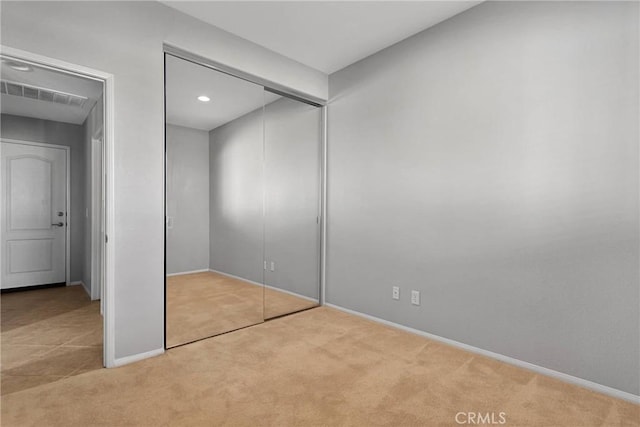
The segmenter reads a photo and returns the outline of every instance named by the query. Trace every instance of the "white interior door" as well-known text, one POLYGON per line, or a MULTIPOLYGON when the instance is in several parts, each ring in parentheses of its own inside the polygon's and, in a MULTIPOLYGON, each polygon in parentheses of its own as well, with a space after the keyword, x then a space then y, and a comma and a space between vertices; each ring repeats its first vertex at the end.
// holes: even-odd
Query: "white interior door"
POLYGON ((2 209, 1 226, 1 265, 2 289, 54 283, 66 282, 67 176, 67 151, 60 148, 51 148, 39 145, 31 145, 2 141, 1 146, 1 175, 2 179, 1 192, 2 209))

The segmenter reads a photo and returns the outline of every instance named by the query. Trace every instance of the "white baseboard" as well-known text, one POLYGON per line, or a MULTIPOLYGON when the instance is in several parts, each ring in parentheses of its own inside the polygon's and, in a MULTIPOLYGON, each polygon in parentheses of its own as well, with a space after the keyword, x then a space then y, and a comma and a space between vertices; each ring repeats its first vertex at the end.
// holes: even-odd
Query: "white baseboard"
POLYGON ((416 329, 359 312, 329 303, 323 305, 379 323, 399 329, 459 348, 467 351, 488 357, 550 377, 604 394, 638 404, 640 403, 640 396, 567 374, 497 353, 486 350, 416 329))
POLYGON ((211 272, 219 274, 248 283, 254 285, 263 287, 262 286, 264 285, 261 283, 257 282, 234 275, 220 271, 213 269, 208 269, 209 272, 211 272))
POLYGON ((143 360, 149 358, 157 356, 162 354, 165 352, 164 348, 158 349, 142 353, 115 359, 112 367, 118 367, 143 360))
POLYGON ((176 276, 181 275, 198 273, 211 271, 208 269, 200 269, 198 270, 186 271, 182 272, 172 273, 166 275, 166 277, 176 276))
POLYGON ((237 276, 212 269, 207 270, 216 273, 232 278, 243 281, 256 286, 265 287, 275 291, 281 292, 287 294, 303 299, 317 303, 320 302, 316 299, 282 289, 268 285, 253 281, 237 276))

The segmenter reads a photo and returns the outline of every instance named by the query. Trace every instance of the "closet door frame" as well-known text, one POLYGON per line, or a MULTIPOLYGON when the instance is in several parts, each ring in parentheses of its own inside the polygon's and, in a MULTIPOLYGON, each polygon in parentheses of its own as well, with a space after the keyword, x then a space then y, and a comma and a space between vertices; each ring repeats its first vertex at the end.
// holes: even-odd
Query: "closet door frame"
MULTIPOLYGON (((261 86, 267 91, 308 104, 321 109, 321 143, 318 169, 319 173, 318 205, 319 247, 318 271, 319 285, 319 305, 325 305, 326 271, 326 243, 327 229, 326 225, 327 173, 327 130, 328 114, 326 101, 316 97, 305 94, 296 90, 235 68, 184 50, 175 46, 165 43, 163 47, 164 56, 169 55, 242 79, 261 86)), ((164 232, 164 348, 167 349, 166 338, 167 304, 166 279, 167 270, 166 255, 166 246, 167 234, 165 225, 164 232)), ((163 210, 163 215, 166 215, 166 176, 164 176, 163 210)), ((166 124, 165 122, 164 161, 164 171, 166 171, 166 124)), ((164 95, 165 112, 164 116, 166 121, 166 91, 164 95)), ((165 69, 165 88, 166 86, 166 67, 165 69)))

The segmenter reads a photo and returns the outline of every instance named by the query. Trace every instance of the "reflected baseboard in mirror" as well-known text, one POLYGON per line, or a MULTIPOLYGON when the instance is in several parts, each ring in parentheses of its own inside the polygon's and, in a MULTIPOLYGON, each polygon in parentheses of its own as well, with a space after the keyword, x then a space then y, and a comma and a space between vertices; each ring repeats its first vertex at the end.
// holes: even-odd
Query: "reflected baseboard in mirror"
POLYGON ((170 348, 246 327, 261 323, 266 320, 317 306, 317 301, 273 288, 268 288, 258 284, 217 272, 212 271, 167 276, 167 312, 166 347, 170 348), (269 306, 263 310, 263 302, 266 296, 269 301, 269 306))

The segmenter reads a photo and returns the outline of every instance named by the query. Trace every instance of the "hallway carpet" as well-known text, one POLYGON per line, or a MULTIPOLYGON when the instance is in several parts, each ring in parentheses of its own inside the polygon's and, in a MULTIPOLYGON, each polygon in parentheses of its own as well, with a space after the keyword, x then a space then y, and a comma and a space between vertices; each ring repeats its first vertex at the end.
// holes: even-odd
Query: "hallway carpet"
POLYGON ((639 426, 639 406, 581 388, 325 307, 320 307, 245 329, 170 350, 161 356, 119 368, 94 371, 2 396, 2 426, 376 426, 457 426, 455 418, 459 412, 504 413, 507 426, 639 426))
POLYGON ((1 377, 0 394, 6 394, 57 381, 84 373, 91 370, 102 369, 102 317, 100 313, 100 301, 91 302, 81 285, 7 293, 0 296, 1 323, 0 328, 1 377))

